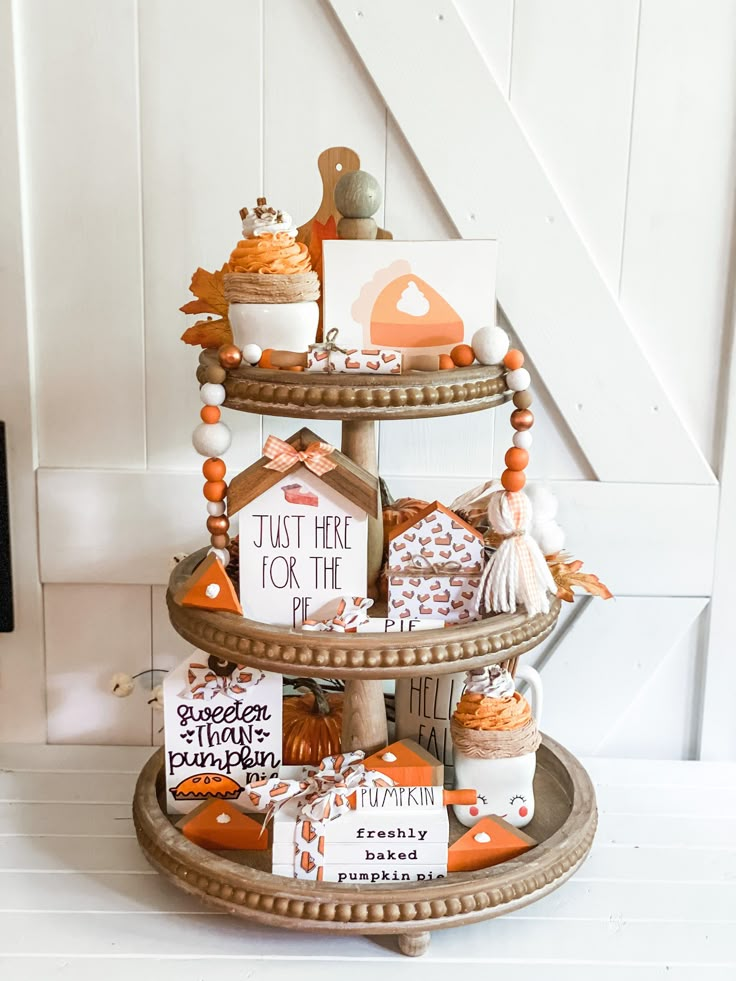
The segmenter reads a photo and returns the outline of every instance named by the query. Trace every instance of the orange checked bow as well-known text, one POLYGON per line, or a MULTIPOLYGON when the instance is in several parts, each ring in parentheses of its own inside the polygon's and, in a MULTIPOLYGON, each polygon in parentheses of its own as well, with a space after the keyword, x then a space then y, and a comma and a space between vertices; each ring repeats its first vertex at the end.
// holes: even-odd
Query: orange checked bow
POLYGON ((266 468, 282 472, 286 472, 298 462, 302 462, 313 473, 320 476, 336 468, 338 464, 329 458, 329 454, 333 453, 335 448, 330 444, 316 441, 312 443, 304 450, 297 450, 289 443, 272 435, 267 438, 263 451, 264 455, 271 461, 265 465, 266 468))

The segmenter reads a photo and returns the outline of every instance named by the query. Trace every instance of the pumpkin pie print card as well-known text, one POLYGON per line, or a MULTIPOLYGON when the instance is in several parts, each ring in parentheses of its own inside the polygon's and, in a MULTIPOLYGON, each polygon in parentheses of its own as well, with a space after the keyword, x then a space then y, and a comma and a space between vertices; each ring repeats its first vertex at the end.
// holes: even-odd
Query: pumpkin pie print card
POLYGON ((484 240, 419 242, 333 240, 324 242, 324 323, 326 329, 338 328, 340 345, 389 348, 412 353, 443 353, 460 343, 469 343, 479 327, 495 322, 497 242, 484 240))
POLYGON ((164 681, 164 707, 166 804, 169 813, 186 814, 208 800, 227 801, 241 809, 245 806, 247 786, 250 782, 278 775, 282 751, 282 681, 279 675, 221 660, 195 649, 164 681))

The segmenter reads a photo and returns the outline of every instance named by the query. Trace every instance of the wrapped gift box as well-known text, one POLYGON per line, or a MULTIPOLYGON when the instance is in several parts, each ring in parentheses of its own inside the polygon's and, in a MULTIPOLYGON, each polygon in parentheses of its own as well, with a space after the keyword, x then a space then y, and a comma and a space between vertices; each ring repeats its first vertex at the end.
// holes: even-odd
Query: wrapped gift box
POLYGON ((402 370, 402 353, 396 350, 362 349, 355 348, 341 349, 332 344, 321 345, 317 344, 309 347, 307 355, 307 372, 385 374, 400 374, 402 370))

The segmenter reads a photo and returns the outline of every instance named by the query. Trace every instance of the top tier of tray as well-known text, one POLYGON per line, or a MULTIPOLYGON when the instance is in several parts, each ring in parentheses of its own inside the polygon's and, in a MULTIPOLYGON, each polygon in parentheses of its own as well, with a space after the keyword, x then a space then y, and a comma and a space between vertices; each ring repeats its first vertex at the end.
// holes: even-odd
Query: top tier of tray
MULTIPOLYGON (((236 410, 265 415, 350 421, 428 418, 468 413, 498 406, 509 400, 512 394, 506 390, 504 366, 476 365, 470 367, 431 372, 412 371, 399 375, 339 374, 296 372, 245 367, 229 370, 225 384, 227 395, 225 406, 236 410)), ((216 352, 207 350, 201 354, 197 377, 202 384, 207 366, 218 364, 216 352)))

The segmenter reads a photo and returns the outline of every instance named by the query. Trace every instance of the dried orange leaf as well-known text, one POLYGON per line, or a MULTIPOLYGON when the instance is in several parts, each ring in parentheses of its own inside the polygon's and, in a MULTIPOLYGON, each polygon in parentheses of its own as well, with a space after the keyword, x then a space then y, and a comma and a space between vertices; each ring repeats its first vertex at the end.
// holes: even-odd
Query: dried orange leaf
POLYGON ((569 556, 562 552, 555 555, 551 555, 546 557, 551 574, 558 588, 558 597, 567 602, 572 602, 574 598, 573 588, 577 587, 587 592, 591 595, 606 599, 611 599, 613 595, 608 588, 593 574, 579 572, 583 564, 582 560, 571 560, 569 556))
POLYGON ((232 333, 229 323, 226 318, 214 320, 210 319, 199 321, 187 329, 181 336, 181 340, 190 345, 199 345, 204 348, 218 348, 224 344, 232 344, 232 333))
POLYGON ((182 312, 195 314, 206 312, 219 314, 223 318, 227 318, 228 304, 224 294, 224 274, 230 270, 226 262, 221 269, 212 273, 199 267, 193 275, 189 289, 197 299, 189 302, 180 308, 182 312))

